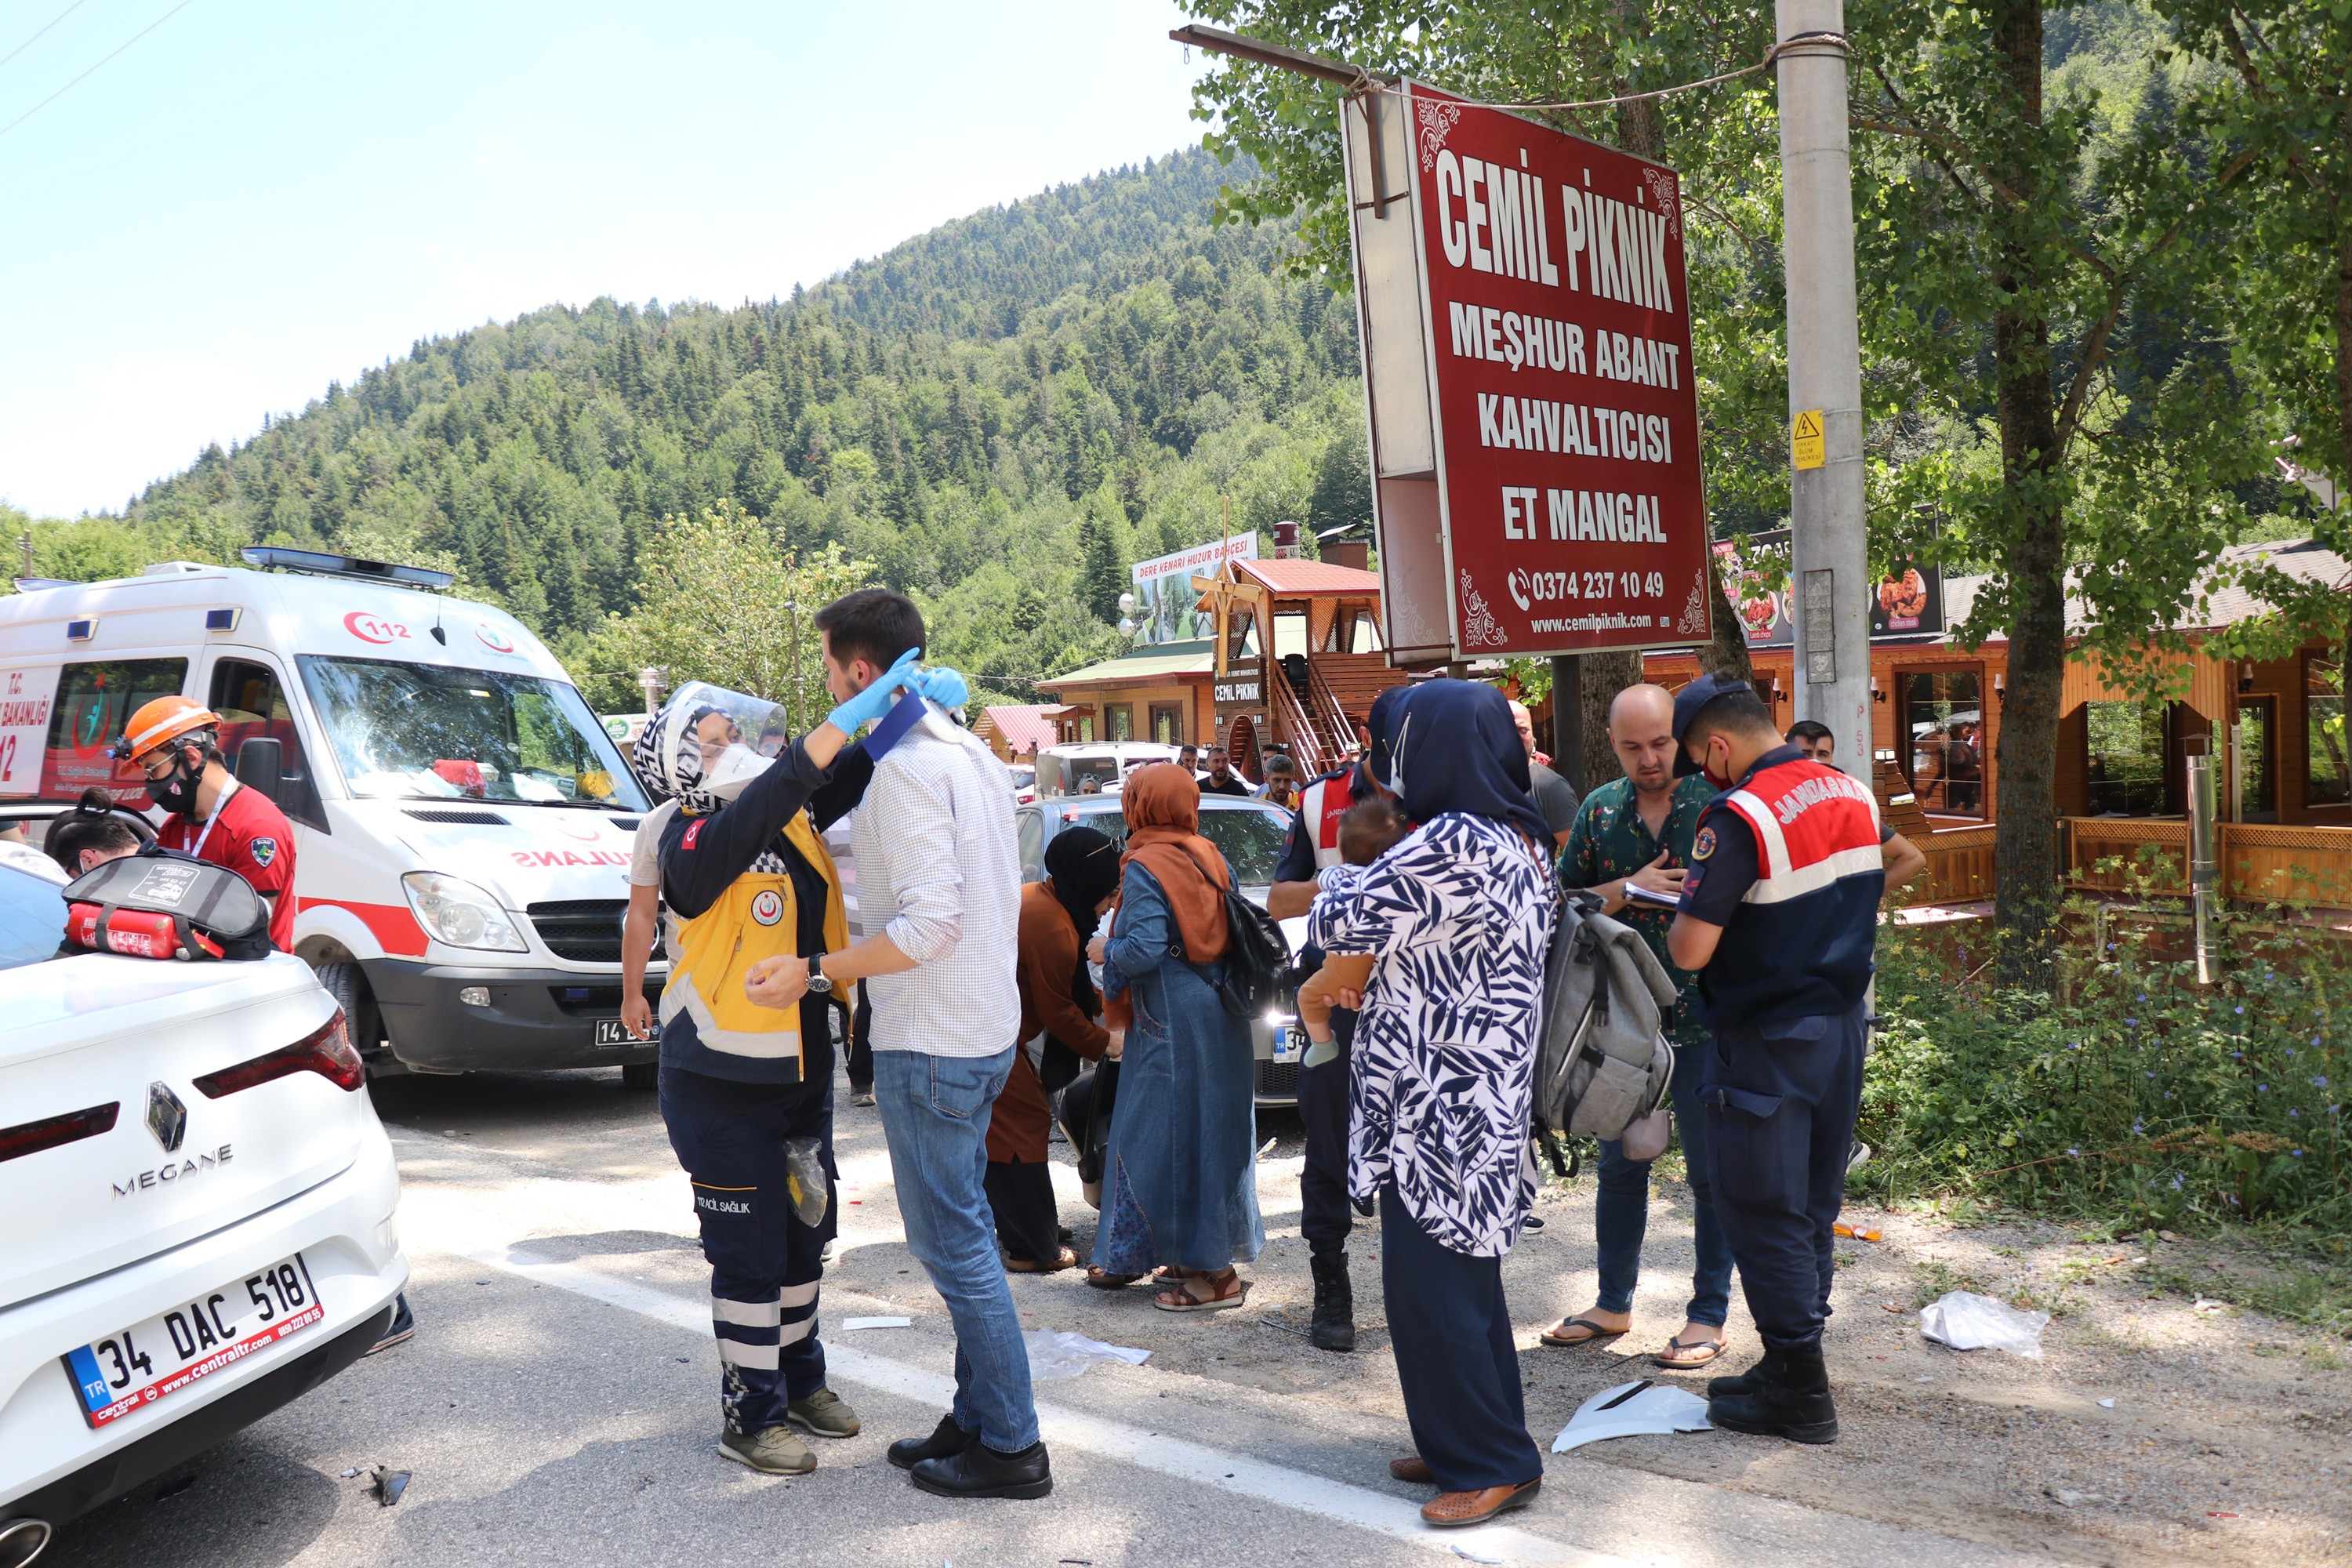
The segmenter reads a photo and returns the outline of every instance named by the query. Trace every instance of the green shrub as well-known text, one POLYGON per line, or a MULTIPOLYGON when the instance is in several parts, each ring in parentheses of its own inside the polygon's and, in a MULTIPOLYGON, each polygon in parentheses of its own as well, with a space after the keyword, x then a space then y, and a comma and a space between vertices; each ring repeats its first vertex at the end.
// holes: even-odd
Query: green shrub
POLYGON ((2220 984, 2198 987, 2181 919, 2158 910, 2117 912, 2072 906, 2058 995, 1997 993, 1970 977, 1980 959, 1915 929, 1886 928, 1881 942, 1877 1003, 1882 1023, 1867 1073, 1861 1134, 1877 1155, 1856 1177, 1857 1189, 1889 1201, 1932 1194, 2099 1215, 2127 1225, 2258 1221, 2331 1238, 2339 1251, 2352 1223, 2352 1177, 2342 1145, 2348 1031, 2352 1033, 2352 950, 2337 933, 2283 908, 2224 913, 2220 929, 2228 966, 2220 984))

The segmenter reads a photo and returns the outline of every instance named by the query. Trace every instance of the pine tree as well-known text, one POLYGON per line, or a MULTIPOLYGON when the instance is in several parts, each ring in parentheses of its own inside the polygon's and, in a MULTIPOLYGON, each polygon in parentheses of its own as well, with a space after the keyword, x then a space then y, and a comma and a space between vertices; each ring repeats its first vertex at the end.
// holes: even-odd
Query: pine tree
POLYGON ((1119 617, 1118 596, 1130 589, 1129 530, 1115 488, 1107 484, 1094 492, 1086 502, 1079 527, 1080 595, 1089 611, 1103 621, 1115 624, 1119 617))

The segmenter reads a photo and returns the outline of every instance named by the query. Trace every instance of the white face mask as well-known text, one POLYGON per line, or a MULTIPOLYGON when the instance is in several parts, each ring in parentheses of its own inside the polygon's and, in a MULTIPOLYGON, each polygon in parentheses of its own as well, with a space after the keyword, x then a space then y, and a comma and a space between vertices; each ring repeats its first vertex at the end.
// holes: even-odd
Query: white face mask
POLYGON ((767 769, 772 760, 739 742, 730 744, 706 772, 701 789, 721 800, 732 802, 751 781, 767 769))

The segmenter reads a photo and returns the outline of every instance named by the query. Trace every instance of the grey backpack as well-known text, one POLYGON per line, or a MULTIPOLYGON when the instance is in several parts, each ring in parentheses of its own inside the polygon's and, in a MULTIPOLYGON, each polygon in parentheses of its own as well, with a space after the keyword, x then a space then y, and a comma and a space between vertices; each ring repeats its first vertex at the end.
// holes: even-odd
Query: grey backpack
POLYGON ((1676 990, 1667 971, 1634 930, 1599 912, 1598 900, 1574 895, 1564 900, 1546 963, 1544 1004, 1534 1087, 1534 1112, 1538 1122, 1555 1132, 1612 1140, 1660 1106, 1671 1080, 1675 1058, 1661 1026, 1675 1005, 1676 990))

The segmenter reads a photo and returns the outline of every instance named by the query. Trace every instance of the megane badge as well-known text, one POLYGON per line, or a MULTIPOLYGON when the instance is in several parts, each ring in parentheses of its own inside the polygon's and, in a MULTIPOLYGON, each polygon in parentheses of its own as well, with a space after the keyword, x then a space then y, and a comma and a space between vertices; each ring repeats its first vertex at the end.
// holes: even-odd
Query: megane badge
POLYGON ((166 1085, 159 1081, 151 1083, 148 1098, 146 1124, 165 1152, 176 1152, 184 1141, 187 1123, 187 1108, 166 1085))

